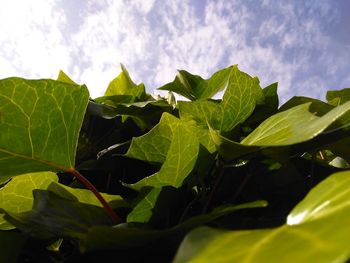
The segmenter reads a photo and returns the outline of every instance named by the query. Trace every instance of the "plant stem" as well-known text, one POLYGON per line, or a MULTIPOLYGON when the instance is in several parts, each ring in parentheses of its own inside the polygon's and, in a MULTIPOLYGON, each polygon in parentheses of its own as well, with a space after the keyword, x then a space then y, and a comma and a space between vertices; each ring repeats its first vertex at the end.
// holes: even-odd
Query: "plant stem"
POLYGON ((83 184, 93 193, 100 202, 102 205, 104 209, 111 219, 114 224, 121 222, 121 220, 120 218, 114 211, 95 187, 92 183, 76 170, 74 168, 70 168, 66 171, 72 174, 83 184))

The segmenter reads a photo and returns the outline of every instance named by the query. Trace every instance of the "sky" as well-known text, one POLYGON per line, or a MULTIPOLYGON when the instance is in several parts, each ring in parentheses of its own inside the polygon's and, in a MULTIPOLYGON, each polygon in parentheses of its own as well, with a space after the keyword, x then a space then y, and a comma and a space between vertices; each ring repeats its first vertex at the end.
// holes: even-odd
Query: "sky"
POLYGON ((158 93, 157 88, 173 80, 178 69, 183 69, 207 79, 219 69, 236 64, 240 69, 252 76, 259 76, 262 88, 274 82, 279 82, 279 93, 282 102, 294 96, 307 96, 324 99, 327 90, 350 87, 350 0, 153 0, 30 0, 0 0, 0 79, 15 76, 27 78, 56 78, 61 69, 75 81, 88 86, 92 98, 102 96, 110 81, 120 73, 120 63, 123 63, 136 83, 144 82, 149 93, 158 93))

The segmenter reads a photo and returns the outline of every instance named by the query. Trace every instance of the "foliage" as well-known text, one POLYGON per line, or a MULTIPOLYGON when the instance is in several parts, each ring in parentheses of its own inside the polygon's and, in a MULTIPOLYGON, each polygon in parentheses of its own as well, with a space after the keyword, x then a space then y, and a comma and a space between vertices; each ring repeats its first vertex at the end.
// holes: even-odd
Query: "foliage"
POLYGON ((262 89, 258 77, 252 77, 233 66, 218 71, 207 80, 181 69, 174 80, 158 89, 170 91, 167 97, 153 97, 145 91, 144 84, 135 84, 122 65, 122 73, 110 83, 103 97, 90 99, 86 86, 77 84, 61 71, 57 80, 28 80, 20 78, 0 79, 0 226, 1 262, 76 262, 83 260, 134 262, 322 262, 346 262, 350 257, 350 228, 347 224, 350 218, 350 149, 350 89, 328 92, 326 102, 304 97, 295 97, 279 107, 276 82, 262 89), (173 92, 186 98, 177 102, 173 92), (217 98, 224 91, 222 99, 217 98))

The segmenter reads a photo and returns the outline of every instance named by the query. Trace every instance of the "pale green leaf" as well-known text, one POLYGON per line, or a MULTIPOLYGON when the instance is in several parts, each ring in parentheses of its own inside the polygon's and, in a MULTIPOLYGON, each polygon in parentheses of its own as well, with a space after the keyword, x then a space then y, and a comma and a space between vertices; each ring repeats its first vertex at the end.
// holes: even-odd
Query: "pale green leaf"
MULTIPOLYGON (((35 189, 47 189, 50 184, 54 182, 58 182, 57 174, 50 172, 39 172, 37 173, 33 173, 25 174, 12 178, 10 182, 0 189, 0 208, 8 212, 18 213, 30 211, 33 205, 33 198, 32 191, 35 189)), ((0 214, 0 229, 10 229, 14 227, 8 224, 6 220, 3 218, 3 214, 0 214)))
POLYGON ((0 176, 7 176, 39 171, 54 171, 65 170, 74 167, 75 159, 75 153, 79 134, 88 101, 89 95, 87 88, 82 86, 67 84, 59 81, 49 80, 28 80, 17 78, 0 79, 0 176))
POLYGON ((111 81, 104 95, 105 96, 125 95, 129 95, 133 97, 134 99, 133 101, 141 99, 145 94, 145 89, 144 84, 140 83, 142 84, 137 85, 134 83, 130 77, 128 72, 122 64, 121 63, 121 67, 122 71, 115 79, 111 81))
POLYGON ((319 262, 323 263, 334 262, 346 262, 350 256, 350 228, 348 224, 350 217, 350 171, 333 174, 313 189, 307 196, 290 214, 287 224, 277 228, 269 229, 236 231, 218 230, 210 228, 198 228, 194 230, 185 238, 176 255, 174 262, 241 262, 245 263, 252 262, 319 262))
POLYGON ((245 138, 240 143, 232 141, 222 136, 219 132, 212 129, 210 131, 212 139, 221 155, 227 160, 237 158, 258 151, 263 151, 268 154, 277 155, 286 152, 291 146, 308 141, 316 137, 339 119, 344 120, 343 116, 350 110, 350 102, 333 109, 321 117, 316 116, 308 111, 310 103, 299 105, 282 112, 276 114, 267 119, 245 138))
POLYGON ((79 85, 73 81, 68 75, 61 70, 60 69, 59 74, 57 78, 58 81, 64 82, 68 84, 79 85))
POLYGON ((241 143, 246 145, 267 146, 277 146, 294 144, 306 141, 311 139, 319 134, 349 110, 350 110, 350 101, 330 111, 322 117, 318 117, 308 111, 310 103, 299 105, 288 110, 274 115, 269 118, 265 121, 242 141, 241 143))

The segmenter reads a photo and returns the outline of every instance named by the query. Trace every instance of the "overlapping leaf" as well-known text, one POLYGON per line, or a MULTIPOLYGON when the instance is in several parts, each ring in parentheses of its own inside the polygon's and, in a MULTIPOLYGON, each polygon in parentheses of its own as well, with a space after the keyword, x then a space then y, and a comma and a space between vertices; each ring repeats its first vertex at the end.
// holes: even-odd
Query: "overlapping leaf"
MULTIPOLYGON (((51 191, 64 198, 74 200, 78 202, 101 207, 100 203, 91 191, 84 189, 75 189, 58 183, 58 178, 56 174, 51 172, 38 172, 34 173, 24 174, 13 178, 10 182, 0 189, 0 207, 3 211, 15 214, 29 212, 33 206, 33 190, 38 189, 51 191)), ((109 202, 112 207, 128 206, 119 195, 114 195, 102 194, 106 201, 109 202)), ((10 229, 14 227, 6 221, 3 217, 4 214, 0 214, 0 229, 10 229)))
POLYGON ((147 191, 141 195, 142 198, 128 215, 127 220, 127 222, 132 222, 147 223, 153 215, 153 211, 152 211, 156 204, 156 202, 162 189, 160 188, 154 188, 152 189, 147 191))
POLYGON ((198 228, 191 232, 181 244, 174 262, 290 262, 344 262, 350 257, 350 249, 348 245, 350 241, 350 228, 348 224, 350 217, 350 205, 348 201, 350 197, 350 172, 342 172, 331 176, 311 191, 305 199, 290 213, 286 225, 272 229, 237 231, 229 231, 206 228, 198 228))
POLYGON ((346 88, 341 90, 336 90, 328 91, 326 97, 328 103, 334 106, 337 106, 343 104, 348 101, 350 100, 350 88, 346 88))
POLYGON ((278 155, 277 150, 285 150, 286 147, 310 140, 318 135, 350 110, 350 102, 337 107, 330 111, 322 117, 318 117, 309 112, 308 110, 310 103, 308 103, 296 106, 288 110, 281 112, 270 117, 239 143, 231 141, 221 136, 217 131, 211 130, 211 133, 213 140, 216 144, 219 152, 227 159, 233 159, 246 154, 270 147, 274 147, 273 150, 278 155))
POLYGON ((136 190, 140 190, 143 187, 147 186, 159 188, 166 186, 180 187, 185 179, 191 172, 195 166, 199 150, 199 142, 194 132, 193 127, 179 123, 174 131, 169 148, 166 154, 166 158, 159 172, 150 176, 149 176, 134 184, 129 186, 136 190))
POLYGON ((207 123, 215 129, 225 132, 230 131, 237 125, 241 123, 249 117, 253 111, 257 103, 260 103, 263 99, 263 93, 261 88, 259 85, 259 79, 251 77, 247 74, 240 71, 237 66, 234 66, 229 77, 227 87, 224 95, 222 101, 213 101, 209 100, 189 102, 178 102, 180 114, 181 118, 188 118, 193 119, 202 125, 207 125, 207 123))
POLYGON ((232 66, 221 70, 213 74, 210 78, 206 80, 197 75, 194 75, 184 70, 179 70, 177 75, 174 81, 163 86, 158 89, 161 90, 167 90, 172 91, 181 95, 191 100, 208 99, 224 89, 226 87, 227 83, 232 71, 233 67, 232 66))
MULTIPOLYGON (((50 184, 58 181, 57 174, 50 172, 40 172, 34 173, 25 174, 18 176, 14 177, 9 183, 0 189, 0 208, 8 212, 19 213, 23 212, 27 212, 31 210, 33 205, 33 198, 32 191, 35 189, 47 189, 50 184)), ((14 227, 1 217, 0 220, 0 229, 10 229, 14 227)))
POLYGON ((8 78, 0 81, 0 176, 7 176, 20 174, 28 172, 51 170, 62 170, 74 167, 75 157, 75 153, 79 132, 82 122, 87 104, 89 95, 86 87, 68 84, 62 82, 50 80, 26 80, 18 78, 8 78))

